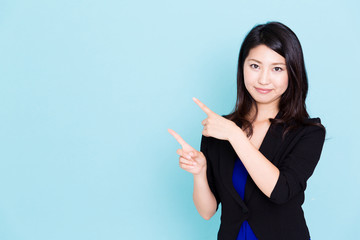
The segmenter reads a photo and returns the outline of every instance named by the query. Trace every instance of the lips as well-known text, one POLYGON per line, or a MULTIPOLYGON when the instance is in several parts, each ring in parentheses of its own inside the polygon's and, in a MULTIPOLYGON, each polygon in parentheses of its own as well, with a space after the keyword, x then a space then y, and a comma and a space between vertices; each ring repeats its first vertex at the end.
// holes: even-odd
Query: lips
POLYGON ((266 94, 270 92, 272 89, 267 89, 259 88, 255 88, 258 92, 262 94, 266 94))

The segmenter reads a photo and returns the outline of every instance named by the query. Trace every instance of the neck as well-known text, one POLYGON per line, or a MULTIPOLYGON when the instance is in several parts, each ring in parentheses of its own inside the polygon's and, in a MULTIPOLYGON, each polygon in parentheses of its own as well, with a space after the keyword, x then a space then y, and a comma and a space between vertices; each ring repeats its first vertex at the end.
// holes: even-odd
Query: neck
MULTIPOLYGON (((279 111, 279 107, 276 105, 270 105, 270 106, 266 104, 257 104, 258 110, 258 112, 255 122, 268 121, 269 118, 275 118, 275 117, 279 111)), ((251 120, 255 113, 255 106, 253 106, 253 107, 250 113, 249 112, 250 118, 251 120)))

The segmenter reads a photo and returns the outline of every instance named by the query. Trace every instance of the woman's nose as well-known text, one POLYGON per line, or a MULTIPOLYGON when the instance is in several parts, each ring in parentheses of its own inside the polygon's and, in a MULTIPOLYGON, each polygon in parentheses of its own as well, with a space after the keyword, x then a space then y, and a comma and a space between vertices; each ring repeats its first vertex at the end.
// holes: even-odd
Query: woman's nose
POLYGON ((270 83, 271 82, 270 79, 270 75, 268 71, 267 70, 263 70, 262 72, 261 70, 261 73, 258 79, 258 83, 262 85, 266 85, 270 83))

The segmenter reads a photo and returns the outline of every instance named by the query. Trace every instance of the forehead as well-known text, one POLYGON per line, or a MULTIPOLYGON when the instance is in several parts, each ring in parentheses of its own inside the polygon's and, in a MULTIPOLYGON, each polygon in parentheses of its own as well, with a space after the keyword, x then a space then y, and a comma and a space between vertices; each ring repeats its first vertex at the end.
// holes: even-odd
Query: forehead
POLYGON ((261 63, 268 64, 277 63, 281 63, 285 64, 285 58, 270 48, 265 45, 262 44, 255 47, 250 50, 246 60, 251 60, 249 59, 256 60, 261 63))

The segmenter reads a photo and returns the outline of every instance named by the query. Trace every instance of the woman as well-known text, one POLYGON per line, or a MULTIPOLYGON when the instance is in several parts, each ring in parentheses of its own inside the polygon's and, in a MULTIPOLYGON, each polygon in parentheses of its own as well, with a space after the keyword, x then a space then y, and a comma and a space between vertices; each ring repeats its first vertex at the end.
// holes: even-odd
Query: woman
POLYGON ((308 84, 301 45, 293 31, 279 22, 270 22, 254 27, 245 38, 240 50, 238 63, 237 86, 237 99, 234 111, 228 115, 220 116, 212 111, 195 97, 194 100, 207 115, 206 119, 202 121, 203 128, 200 153, 189 145, 172 129, 168 131, 182 144, 182 149, 178 149, 180 167, 194 175, 193 200, 198 211, 203 218, 210 219, 216 212, 220 203, 222 204, 221 221, 218 238, 223 240, 260 239, 309 240, 310 236, 302 208, 306 183, 319 161, 325 137, 325 130, 319 118, 310 118, 306 110, 305 101, 308 89, 308 84))

